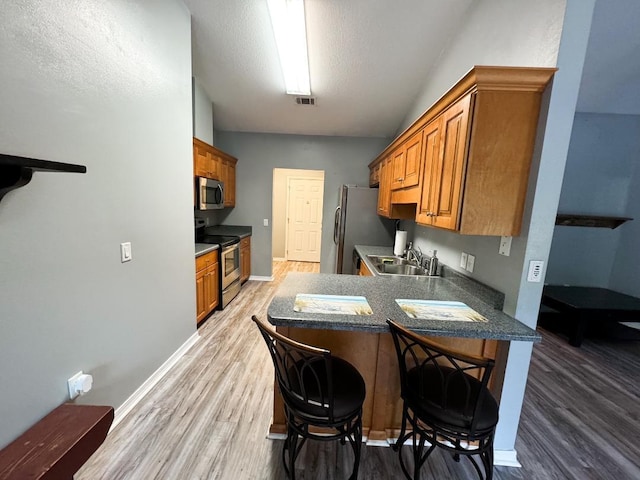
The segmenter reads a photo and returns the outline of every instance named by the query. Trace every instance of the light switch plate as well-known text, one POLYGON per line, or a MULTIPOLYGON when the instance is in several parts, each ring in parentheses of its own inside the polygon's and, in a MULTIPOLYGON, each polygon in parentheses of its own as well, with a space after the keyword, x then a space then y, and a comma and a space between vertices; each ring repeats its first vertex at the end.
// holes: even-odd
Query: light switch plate
POLYGON ((499 252, 500 255, 509 256, 512 242, 512 237, 510 236, 502 236, 500 241, 499 252))
POLYGON ((121 263, 122 261, 122 263, 131 261, 132 259, 131 242, 120 243, 121 263))
POLYGON ((263 226, 268 227, 269 225, 269 220, 265 218, 264 220, 263 218, 263 226))
POLYGON ((467 263, 467 253, 463 252, 461 253, 460 262, 460 267, 464 269, 466 269, 467 263))
POLYGON ((473 272, 474 268, 475 260, 475 256, 470 254, 468 254, 466 269, 468 271, 471 273, 473 272))

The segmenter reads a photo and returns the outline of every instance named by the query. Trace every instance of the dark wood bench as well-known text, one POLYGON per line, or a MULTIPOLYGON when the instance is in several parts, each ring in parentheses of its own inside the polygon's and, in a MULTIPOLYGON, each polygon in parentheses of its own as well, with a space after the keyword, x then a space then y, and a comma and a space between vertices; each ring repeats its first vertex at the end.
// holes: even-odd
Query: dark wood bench
POLYGON ((105 440, 114 417, 114 409, 109 406, 78 405, 70 403, 65 403, 55 409, 0 451, 0 480, 71 480, 73 476, 105 440))

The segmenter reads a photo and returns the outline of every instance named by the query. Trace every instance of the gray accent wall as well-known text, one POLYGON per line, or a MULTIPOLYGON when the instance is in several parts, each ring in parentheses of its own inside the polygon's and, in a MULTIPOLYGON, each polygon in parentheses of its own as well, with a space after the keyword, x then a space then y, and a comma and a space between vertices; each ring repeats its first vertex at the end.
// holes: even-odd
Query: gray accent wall
POLYGON ((335 253, 333 241, 333 214, 338 201, 338 190, 341 184, 355 184, 367 187, 369 175, 368 164, 390 143, 390 139, 378 138, 336 137, 226 132, 217 132, 218 146, 224 151, 238 158, 236 173, 236 206, 232 209, 225 209, 219 219, 220 223, 232 225, 249 225, 253 227, 251 261, 253 275, 270 277, 272 272, 272 240, 271 221, 269 227, 263 227, 263 220, 272 218, 273 168, 279 168, 324 170, 324 182, 323 225, 320 270, 324 273, 333 272, 335 264, 335 253))
POLYGON ((1 153, 86 165, 87 174, 36 172, 31 183, 8 194, 0 203, 0 447, 4 446, 58 405, 68 400, 67 379, 80 370, 94 375, 93 390, 76 402, 120 406, 143 382, 195 333, 195 276, 192 219, 192 159, 190 14, 180 1, 160 0, 151 3, 94 1, 41 3, 7 0, 0 11, 0 102, 2 106, 1 153), (132 262, 120 263, 120 242, 132 242, 132 262))
MULTIPOLYGON (((498 255, 499 237, 482 237, 466 236, 426 227, 412 226, 415 243, 424 250, 437 249, 442 262, 458 270, 461 250, 476 256, 475 267, 472 277, 505 293, 505 311, 531 327, 536 326, 542 283, 526 283, 526 270, 530 260, 547 260, 550 247, 579 86, 595 0, 545 0, 539 2, 490 0, 476 3, 470 8, 465 24, 452 39, 401 129, 405 128, 430 106, 452 85, 475 65, 490 65, 560 67, 553 81, 553 87, 544 94, 542 121, 539 125, 521 235, 513 240, 510 258, 498 255)), ((529 342, 512 342, 509 350, 501 401, 500 418, 495 441, 496 450, 513 452, 532 348, 529 342)))
POLYGON ((640 231, 636 226, 640 218, 640 206, 636 193, 639 188, 640 172, 638 161, 640 157, 640 115, 612 115, 576 113, 558 210, 562 213, 631 217, 636 219, 615 229, 601 228, 556 226, 554 232, 546 278, 546 283, 610 287, 629 294, 640 295, 640 279, 637 274, 640 257, 636 254, 640 231))

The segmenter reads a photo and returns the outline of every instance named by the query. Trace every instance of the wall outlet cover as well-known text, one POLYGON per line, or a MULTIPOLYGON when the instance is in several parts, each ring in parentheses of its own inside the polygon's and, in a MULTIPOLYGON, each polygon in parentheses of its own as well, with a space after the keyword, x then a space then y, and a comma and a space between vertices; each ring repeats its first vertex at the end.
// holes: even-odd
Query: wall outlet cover
POLYGON ((542 273, 544 265, 544 261, 540 261, 532 260, 529 264, 529 268, 527 278, 527 282, 533 282, 538 283, 542 281, 542 273))
POLYGON ((500 241, 499 252, 500 255, 509 256, 512 242, 512 237, 510 236, 502 236, 500 241))
POLYGON ((461 253, 460 262, 460 267, 464 269, 466 269, 467 265, 467 260, 468 258, 467 253, 463 252, 461 253))
POLYGON ((475 256, 470 254, 468 254, 466 269, 468 271, 471 273, 473 272, 474 268, 475 260, 475 256))

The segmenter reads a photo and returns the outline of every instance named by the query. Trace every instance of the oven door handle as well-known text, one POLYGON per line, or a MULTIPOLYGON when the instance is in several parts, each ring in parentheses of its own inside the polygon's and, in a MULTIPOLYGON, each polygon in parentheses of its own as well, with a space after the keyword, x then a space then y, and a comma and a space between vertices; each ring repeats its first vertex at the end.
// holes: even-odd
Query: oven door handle
POLYGON ((334 244, 338 245, 339 235, 340 217, 340 213, 341 207, 337 206, 335 210, 334 217, 334 232, 333 236, 334 244))

